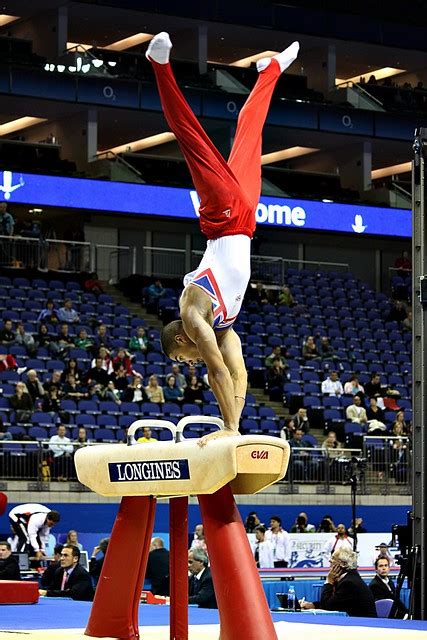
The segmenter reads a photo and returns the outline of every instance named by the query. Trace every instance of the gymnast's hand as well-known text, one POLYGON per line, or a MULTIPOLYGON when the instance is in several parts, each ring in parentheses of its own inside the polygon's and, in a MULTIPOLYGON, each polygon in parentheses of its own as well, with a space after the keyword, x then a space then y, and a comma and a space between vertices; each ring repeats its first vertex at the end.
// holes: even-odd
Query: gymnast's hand
POLYGON ((221 438, 232 437, 241 435, 238 430, 226 429, 221 429, 204 436, 197 441, 198 447, 205 447, 208 442, 212 440, 216 440, 221 438))

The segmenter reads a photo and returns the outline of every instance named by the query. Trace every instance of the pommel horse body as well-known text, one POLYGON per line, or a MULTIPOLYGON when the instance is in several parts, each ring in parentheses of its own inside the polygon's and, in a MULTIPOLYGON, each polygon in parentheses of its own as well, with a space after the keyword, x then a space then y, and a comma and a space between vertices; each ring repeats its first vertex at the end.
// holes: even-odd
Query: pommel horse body
POLYGON ((184 427, 191 423, 208 423, 224 428, 221 418, 202 416, 184 417, 177 425, 169 421, 144 419, 135 421, 129 428, 127 444, 98 445, 79 449, 74 458, 79 481, 100 495, 123 497, 112 533, 86 631, 86 635, 99 638, 105 637, 123 640, 139 640, 138 610, 154 524, 156 498, 170 498, 170 640, 188 640, 188 496, 197 495, 201 511, 220 619, 220 640, 278 640, 247 536, 232 494, 254 494, 283 478, 287 469, 290 452, 288 443, 280 438, 250 435, 221 438, 209 441, 201 448, 196 439, 184 439, 184 427), (137 444, 134 436, 136 431, 144 426, 168 428, 172 433, 173 441, 137 444))

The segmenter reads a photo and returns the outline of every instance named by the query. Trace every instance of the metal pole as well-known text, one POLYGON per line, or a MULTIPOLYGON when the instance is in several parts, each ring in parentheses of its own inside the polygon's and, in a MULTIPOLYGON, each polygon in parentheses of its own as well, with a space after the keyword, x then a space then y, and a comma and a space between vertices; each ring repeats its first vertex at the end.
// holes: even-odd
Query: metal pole
POLYGON ((427 557, 427 530, 425 500, 427 493, 427 475, 426 470, 427 436, 425 432, 427 411, 426 376, 427 318, 427 275, 425 208, 425 158, 427 135, 427 129, 421 128, 416 132, 413 148, 414 158, 412 176, 413 219, 412 238, 413 286, 413 447, 412 479, 413 501, 413 543, 418 551, 415 586, 415 618, 426 619, 427 607, 426 561, 427 557))

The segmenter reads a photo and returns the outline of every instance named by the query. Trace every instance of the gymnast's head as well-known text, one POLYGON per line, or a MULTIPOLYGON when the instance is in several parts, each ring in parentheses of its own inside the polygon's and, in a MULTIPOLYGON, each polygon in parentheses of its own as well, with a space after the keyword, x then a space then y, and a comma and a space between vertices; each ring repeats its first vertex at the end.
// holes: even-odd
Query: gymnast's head
POLYGON ((196 345, 189 337, 185 331, 181 320, 175 320, 163 327, 161 334, 161 344, 163 352, 171 359, 179 363, 185 363, 192 365, 203 362, 196 345))

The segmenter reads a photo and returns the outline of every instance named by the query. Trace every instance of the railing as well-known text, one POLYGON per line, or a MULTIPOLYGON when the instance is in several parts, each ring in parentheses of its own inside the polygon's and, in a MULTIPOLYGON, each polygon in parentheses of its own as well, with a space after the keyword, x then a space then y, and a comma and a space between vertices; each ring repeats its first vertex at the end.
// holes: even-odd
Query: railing
MULTIPOLYGON (((330 489, 331 484, 340 484, 349 483, 349 471, 352 457, 360 458, 362 454, 361 449, 352 449, 342 448, 331 451, 316 447, 307 448, 303 447, 291 448, 291 456, 288 470, 285 480, 285 484, 282 486, 283 492, 286 492, 286 483, 291 492, 296 492, 297 485, 311 484, 316 485, 317 493, 328 493, 330 489)), ((361 493, 365 493, 365 486, 362 480, 359 487, 361 493)))
POLYGON ((381 101, 371 94, 361 84, 350 81, 346 81, 335 86, 336 92, 345 89, 353 89, 356 95, 348 100, 355 108, 367 108, 366 101, 371 107, 371 108, 377 111, 386 111, 381 101))
POLYGON ((372 487, 378 487, 382 494, 389 494, 392 487, 399 487, 399 490, 409 495, 411 491, 412 455, 410 448, 410 442, 407 437, 385 436, 365 436, 363 443, 363 457, 367 459, 366 482, 372 487))
POLYGON ((143 255, 144 273, 149 276, 166 277, 177 277, 181 278, 186 272, 187 251, 183 249, 178 249, 157 247, 143 246, 143 255))
POLYGON ((141 173, 141 172, 123 158, 122 156, 117 154, 110 150, 99 152, 96 155, 96 159, 100 160, 104 159, 115 162, 120 165, 133 174, 138 177, 141 182, 145 182, 141 173))

